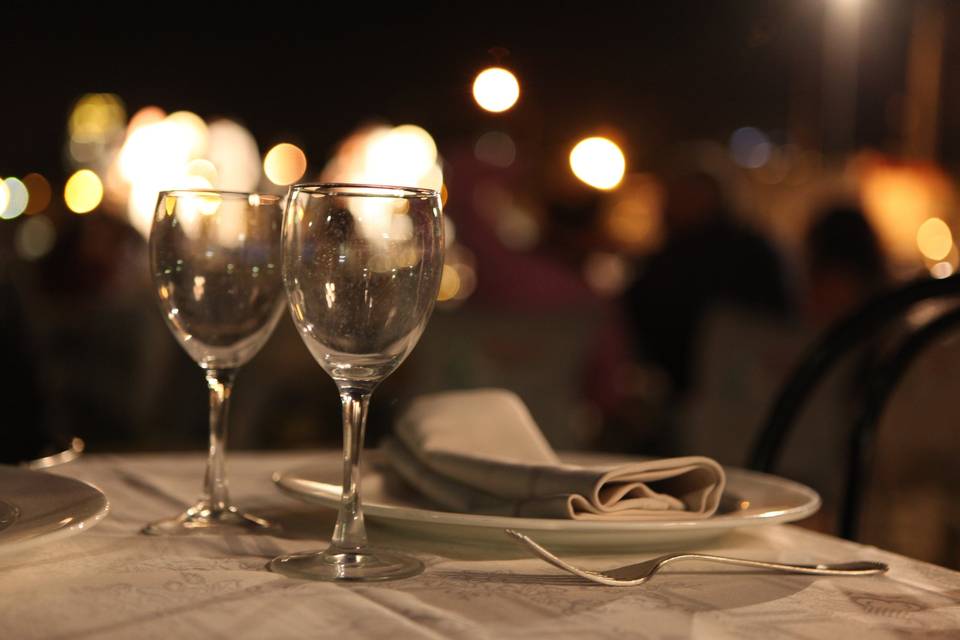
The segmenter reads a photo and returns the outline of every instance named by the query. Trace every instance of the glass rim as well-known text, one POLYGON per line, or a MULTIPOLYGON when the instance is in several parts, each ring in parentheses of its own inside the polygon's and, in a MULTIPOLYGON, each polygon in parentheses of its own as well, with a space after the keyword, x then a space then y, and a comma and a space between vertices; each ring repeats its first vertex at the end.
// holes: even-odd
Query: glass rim
POLYGON ((169 196, 178 197, 186 195, 203 195, 220 197, 239 198, 245 198, 249 199, 250 196, 257 196, 263 198, 279 201, 284 196, 257 192, 248 192, 199 188, 193 189, 180 189, 162 190, 157 194, 161 199, 169 196))
POLYGON ((440 192, 434 189, 418 187, 364 183, 327 182, 329 183, 299 183, 291 185, 289 193, 304 193, 312 195, 330 195, 384 197, 402 197, 406 198, 421 197, 440 198, 440 192))

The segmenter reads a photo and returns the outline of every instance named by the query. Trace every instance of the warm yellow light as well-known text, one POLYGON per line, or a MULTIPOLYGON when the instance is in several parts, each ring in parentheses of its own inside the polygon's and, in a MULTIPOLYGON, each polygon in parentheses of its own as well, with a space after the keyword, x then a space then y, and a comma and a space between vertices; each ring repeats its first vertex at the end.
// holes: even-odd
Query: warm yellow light
POLYGON ((101 202, 103 195, 103 186, 101 180, 92 170, 82 169, 73 174, 68 180, 65 186, 64 195, 65 203, 70 210, 78 214, 85 214, 96 208, 101 202))
POLYGON ((206 150, 208 142, 208 128, 203 119, 196 114, 188 111, 178 111, 167 116, 164 121, 168 126, 165 132, 172 139, 169 144, 178 146, 184 149, 188 157, 196 157, 202 155, 206 150))
POLYGON ((507 70, 499 67, 492 67, 484 70, 478 74, 473 84, 473 96, 480 107, 491 112, 498 113, 508 110, 518 101, 520 90, 518 81, 514 74, 507 70))
POLYGON ((276 185, 283 186, 289 185, 300 179, 307 170, 307 160, 303 151, 295 145, 288 143, 280 143, 269 150, 263 161, 264 172, 269 180, 276 185))
POLYGON ((99 93, 85 95, 78 100, 69 118, 68 127, 70 137, 74 142, 81 143, 105 142, 112 136, 122 131, 126 121, 126 112, 121 99, 113 94, 99 93))
POLYGON ((625 158, 623 153, 613 141, 602 137, 591 137, 581 141, 571 150, 569 158, 571 168, 575 176, 588 185, 598 189, 605 190, 614 189, 621 181, 625 171, 625 158))
POLYGON ((947 224, 939 218, 928 218, 918 229, 916 237, 917 246, 924 257, 934 261, 944 260, 950 253, 953 246, 952 234, 947 224))
POLYGON ((30 214, 41 212, 47 208, 51 198, 51 188, 49 183, 42 175, 35 173, 30 173, 23 177, 23 182, 27 189, 29 194, 29 198, 25 213, 30 214))
POLYGON ((431 135, 419 126, 408 124, 395 127, 381 134, 374 134, 366 146, 364 162, 364 173, 370 181, 381 184, 408 186, 415 186, 423 184, 435 166, 437 158, 437 147, 431 135))
POLYGON ((198 158, 188 162, 185 172, 187 176, 192 176, 202 178, 207 181, 206 188, 212 188, 218 179, 218 172, 216 166, 208 160, 203 158, 198 158))
POLYGON ((949 219, 953 212, 955 197, 953 187, 948 177, 937 168, 924 165, 898 165, 877 161, 865 165, 861 192, 864 209, 886 248, 894 260, 906 264, 917 260, 918 229, 929 218, 949 219))
POLYGON ((166 112, 161 108, 157 106, 146 106, 137 111, 130 119, 127 126, 128 135, 134 130, 144 126, 162 121, 166 116, 166 112))
POLYGON ((461 285, 460 277, 456 269, 450 265, 444 265, 442 272, 441 282, 437 298, 438 301, 445 301, 450 300, 457 296, 461 285))

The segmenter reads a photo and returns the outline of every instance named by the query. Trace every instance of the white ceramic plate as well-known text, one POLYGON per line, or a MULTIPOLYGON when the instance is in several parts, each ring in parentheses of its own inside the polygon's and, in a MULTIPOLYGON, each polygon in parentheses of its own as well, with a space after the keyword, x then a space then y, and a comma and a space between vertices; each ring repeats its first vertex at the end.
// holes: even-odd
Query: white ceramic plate
POLYGON ((0 556, 36 545, 47 543, 79 533, 92 527, 108 514, 109 504, 104 494, 94 487, 78 480, 45 472, 30 470, 18 467, 0 465, 0 556))
MULTIPOLYGON (((367 459, 362 475, 362 494, 365 517, 369 520, 419 537, 459 541, 466 543, 509 543, 502 530, 509 528, 523 531, 545 544, 563 547, 668 548, 710 539, 734 529, 797 521, 813 514, 820 508, 821 500, 815 491, 801 484, 771 475, 727 467, 727 486, 719 514, 704 520, 608 522, 502 517, 439 511, 419 495, 402 485, 380 462, 379 452, 371 451, 364 454, 367 459)), ((274 474, 273 480, 282 491, 291 496, 337 508, 341 493, 342 460, 339 454, 328 454, 313 464, 274 474)), ((597 454, 570 454, 561 456, 565 461, 580 464, 608 464, 627 461, 628 457, 597 454)))

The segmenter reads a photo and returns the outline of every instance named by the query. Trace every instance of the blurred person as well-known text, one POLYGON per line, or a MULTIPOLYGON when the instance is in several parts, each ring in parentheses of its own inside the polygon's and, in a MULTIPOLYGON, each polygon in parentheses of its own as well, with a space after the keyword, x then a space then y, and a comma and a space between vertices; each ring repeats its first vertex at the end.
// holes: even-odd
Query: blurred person
POLYGON ((825 326, 845 315, 888 284, 888 271, 885 257, 876 234, 861 209, 855 205, 835 204, 824 208, 815 216, 806 236, 804 249, 806 261, 807 293, 805 304, 805 315, 815 326, 825 326))
POLYGON ((714 306, 731 304, 755 311, 777 315, 784 314, 789 306, 780 258, 769 242, 734 219, 717 180, 704 172, 685 174, 666 181, 664 216, 666 235, 664 244, 642 267, 638 277, 624 295, 624 303, 629 315, 637 344, 639 360, 653 363, 667 374, 676 395, 682 396, 691 384, 695 345, 704 318, 714 306))

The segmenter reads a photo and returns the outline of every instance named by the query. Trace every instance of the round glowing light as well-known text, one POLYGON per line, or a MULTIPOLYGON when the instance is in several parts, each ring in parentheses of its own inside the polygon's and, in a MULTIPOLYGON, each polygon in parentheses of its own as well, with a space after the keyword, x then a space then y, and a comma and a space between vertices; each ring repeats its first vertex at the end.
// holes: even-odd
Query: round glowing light
POLYGON ((189 157, 196 157, 202 155, 207 148, 208 130, 206 123, 197 114, 187 111, 177 111, 166 117, 165 122, 172 126, 168 128, 168 135, 178 136, 180 139, 179 144, 186 149, 189 157))
POLYGON ((952 234, 947 224, 939 218, 929 218, 918 228, 916 239, 918 247, 923 256, 933 261, 942 261, 949 255, 953 246, 952 234))
POLYGON ((288 143, 280 143, 270 149, 264 158, 263 165, 265 175, 273 183, 280 186, 290 185, 298 180, 305 174, 307 167, 307 160, 303 151, 295 145, 288 143))
POLYGON ((441 282, 437 298, 440 302, 450 300, 456 297, 460 290, 461 284, 461 280, 457 271, 453 266, 445 264, 442 271, 441 282))
POLYGON ((932 265, 929 270, 932 276, 937 279, 943 279, 948 277, 954 273, 954 267, 949 261, 941 261, 932 265))
POLYGON ((19 179, 13 177, 9 177, 4 180, 6 191, 8 195, 6 207, 0 213, 0 218, 9 220, 17 217, 22 214, 28 205, 29 195, 27 188, 19 179))
POLYGON ((206 180, 208 184, 205 188, 212 188, 218 179, 218 172, 216 166, 208 160, 201 158, 188 161, 185 172, 187 176, 192 176, 202 178, 206 180))
POLYGON ((480 136, 474 146, 474 155, 478 160, 499 168, 506 168, 512 165, 516 157, 516 146, 513 140, 508 134, 496 131, 490 131, 480 136))
POLYGON ((50 184, 42 175, 35 173, 31 173, 24 176, 23 182, 29 193, 29 198, 25 213, 30 214, 39 213, 46 209, 50 202, 52 194, 50 184))
POLYGON ((4 217, 2 215, 6 210, 9 204, 10 200, 10 191, 5 181, 0 180, 0 217, 4 217))
POLYGON ((244 127, 238 123, 227 119, 220 119, 208 124, 208 147, 205 157, 215 165, 220 177, 215 184, 220 189, 247 192, 255 191, 260 178, 262 170, 258 145, 252 134, 244 127))
POLYGON ((75 213, 82 214, 90 212, 100 204, 103 196, 103 186, 101 180, 94 172, 87 169, 82 169, 73 174, 68 180, 65 186, 64 195, 65 202, 68 208, 75 213))
POLYGON ((365 173, 375 183, 410 186, 417 185, 432 172, 437 160, 437 147, 431 135, 419 126, 409 124, 396 127, 381 135, 376 135, 368 144, 365 155, 365 173))
POLYGON ((79 143, 87 143, 104 142, 114 135, 122 131, 126 120, 126 111, 122 101, 117 95, 104 93, 85 94, 78 100, 70 116, 68 123, 69 134, 72 141, 79 143))
POLYGON ((177 170, 185 165, 190 156, 190 148, 192 144, 189 133, 178 129, 176 124, 165 120, 160 122, 141 126, 132 131, 125 141, 118 158, 120 172, 123 178, 130 183, 142 183, 170 173, 175 166, 177 170))
POLYGON ((492 67, 484 70, 478 74, 473 83, 473 96, 478 105, 485 110, 496 113, 504 112, 514 106, 519 97, 520 89, 518 81, 514 74, 504 68, 492 67))
POLYGON ((146 106, 137 111, 130 119, 127 126, 128 133, 143 126, 150 124, 154 124, 161 121, 166 117, 166 113, 162 108, 155 106, 146 106))
POLYGON ((739 165, 746 168, 757 169, 767 164, 771 157, 773 147, 768 137, 761 131, 753 127, 744 127, 734 131, 731 136, 729 145, 732 158, 739 165))
POLYGON ((584 278, 590 287, 599 295, 606 297, 613 297, 621 293, 626 287, 629 282, 629 268, 625 260, 616 254, 601 252, 596 252, 587 256, 583 268, 584 278))
POLYGON ((55 243, 55 229, 53 223, 45 216, 39 215, 27 219, 17 230, 14 243, 17 254, 22 258, 28 260, 36 260, 49 253, 55 243))
POLYGON ((580 141, 570 152, 569 160, 571 169, 576 177, 588 185, 601 190, 610 190, 617 186, 622 180, 625 170, 625 157, 620 148, 611 140, 601 137, 592 137, 580 141))

